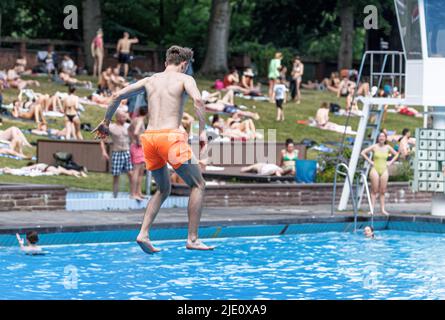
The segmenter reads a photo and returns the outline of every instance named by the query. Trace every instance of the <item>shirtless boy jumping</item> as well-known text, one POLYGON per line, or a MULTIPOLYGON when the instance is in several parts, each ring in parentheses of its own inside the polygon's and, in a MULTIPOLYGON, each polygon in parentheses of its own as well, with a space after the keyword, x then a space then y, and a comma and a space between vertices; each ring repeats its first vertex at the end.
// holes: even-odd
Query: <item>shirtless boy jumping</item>
POLYGON ((183 96, 184 91, 190 96, 194 103, 196 115, 199 119, 199 130, 201 150, 205 150, 207 143, 204 129, 205 121, 204 115, 205 108, 195 81, 192 77, 184 74, 193 56, 192 49, 173 46, 167 50, 165 71, 143 79, 120 90, 113 95, 113 101, 108 110, 105 118, 95 130, 100 138, 106 137, 110 120, 121 100, 145 90, 147 94, 149 120, 147 130, 140 137, 147 169, 151 171, 158 187, 157 191, 151 198, 148 204, 141 229, 136 241, 146 254, 161 251, 152 245, 149 238, 149 232, 153 222, 162 204, 170 194, 171 188, 167 164, 168 162, 191 189, 188 207, 188 215, 189 221, 186 248, 198 250, 210 250, 214 248, 206 245, 198 239, 198 229, 201 217, 205 185, 198 163, 192 153, 187 134, 181 126, 181 122, 183 114, 183 96))

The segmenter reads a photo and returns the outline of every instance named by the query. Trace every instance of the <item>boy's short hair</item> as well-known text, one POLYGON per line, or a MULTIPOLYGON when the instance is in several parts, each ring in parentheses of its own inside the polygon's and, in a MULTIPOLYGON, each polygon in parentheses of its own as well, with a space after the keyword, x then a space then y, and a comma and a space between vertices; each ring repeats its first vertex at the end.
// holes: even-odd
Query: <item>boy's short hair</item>
POLYGON ((192 60, 193 56, 193 50, 189 48, 177 46, 172 46, 167 50, 166 55, 166 61, 168 65, 174 64, 176 66, 185 61, 189 61, 192 60))
POLYGON ((26 239, 30 242, 28 243, 35 244, 39 241, 38 233, 35 231, 28 231, 26 234, 26 239))

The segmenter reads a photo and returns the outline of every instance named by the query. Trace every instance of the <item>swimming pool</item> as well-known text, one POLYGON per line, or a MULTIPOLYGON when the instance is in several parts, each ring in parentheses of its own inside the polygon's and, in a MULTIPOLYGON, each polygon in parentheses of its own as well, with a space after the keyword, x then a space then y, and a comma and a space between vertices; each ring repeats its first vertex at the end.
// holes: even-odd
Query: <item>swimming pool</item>
POLYGON ((0 299, 445 299, 445 235, 439 234, 385 230, 377 232, 378 240, 365 239, 361 234, 334 232, 257 237, 240 237, 217 239, 207 239, 207 243, 218 246, 214 252, 193 252, 185 250, 183 240, 157 241, 163 251, 156 255, 145 255, 135 243, 115 243, 56 245, 47 247, 48 256, 23 256, 16 247, 3 247, 0 253, 0 299))

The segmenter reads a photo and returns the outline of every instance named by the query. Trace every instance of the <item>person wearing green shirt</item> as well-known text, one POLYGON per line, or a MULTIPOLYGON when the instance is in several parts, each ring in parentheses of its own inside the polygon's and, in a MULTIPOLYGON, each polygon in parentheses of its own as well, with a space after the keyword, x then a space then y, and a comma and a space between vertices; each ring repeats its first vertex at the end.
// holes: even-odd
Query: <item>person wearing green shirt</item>
POLYGON ((268 74, 269 82, 269 91, 268 95, 270 100, 273 94, 273 89, 275 85, 275 83, 277 79, 280 75, 281 62, 282 58, 283 57, 281 52, 277 52, 276 54, 275 52, 275 58, 270 61, 268 74))

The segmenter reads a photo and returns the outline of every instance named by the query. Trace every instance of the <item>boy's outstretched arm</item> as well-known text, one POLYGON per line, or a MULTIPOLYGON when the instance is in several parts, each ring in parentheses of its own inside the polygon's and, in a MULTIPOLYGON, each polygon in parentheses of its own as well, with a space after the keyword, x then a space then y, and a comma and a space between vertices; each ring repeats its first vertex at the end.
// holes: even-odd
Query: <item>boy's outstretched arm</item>
POLYGON ((120 104, 121 100, 143 93, 145 89, 145 85, 148 79, 149 78, 145 78, 135 83, 128 86, 112 94, 112 101, 107 110, 104 119, 92 132, 96 134, 96 138, 104 139, 108 136, 109 132, 108 127, 114 115, 120 104))
POLYGON ((20 249, 24 250, 25 246, 24 245, 24 240, 22 239, 21 238, 19 234, 17 233, 16 232, 16 237, 18 241, 20 248, 20 249))

